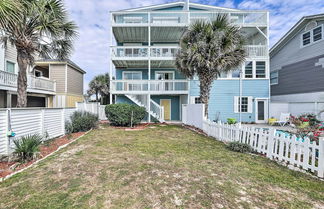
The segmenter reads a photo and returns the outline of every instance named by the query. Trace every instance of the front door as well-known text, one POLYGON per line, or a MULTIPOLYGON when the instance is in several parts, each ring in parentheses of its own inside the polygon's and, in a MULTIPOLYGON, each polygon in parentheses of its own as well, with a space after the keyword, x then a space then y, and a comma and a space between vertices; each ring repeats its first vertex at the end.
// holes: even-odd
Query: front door
POLYGON ((161 99, 160 101, 160 105, 164 107, 164 120, 171 120, 171 99, 161 99))
POLYGON ((256 102, 256 122, 259 123, 265 123, 267 122, 268 114, 268 100, 266 99, 257 99, 255 100, 256 102))

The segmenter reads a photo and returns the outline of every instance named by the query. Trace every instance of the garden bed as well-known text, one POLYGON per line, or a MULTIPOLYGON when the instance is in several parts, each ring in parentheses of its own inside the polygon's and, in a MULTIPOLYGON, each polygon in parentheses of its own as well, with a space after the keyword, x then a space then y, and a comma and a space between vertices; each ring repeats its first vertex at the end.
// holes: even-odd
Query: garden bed
POLYGON ((40 150, 39 157, 36 159, 25 163, 15 162, 0 162, 0 179, 5 177, 13 173, 23 169, 29 166, 38 160, 39 160, 45 157, 59 149, 59 147, 60 147, 69 143, 81 136, 85 134, 85 132, 79 132, 77 133, 72 133, 70 136, 66 135, 62 137, 53 139, 45 142, 40 146, 40 150))

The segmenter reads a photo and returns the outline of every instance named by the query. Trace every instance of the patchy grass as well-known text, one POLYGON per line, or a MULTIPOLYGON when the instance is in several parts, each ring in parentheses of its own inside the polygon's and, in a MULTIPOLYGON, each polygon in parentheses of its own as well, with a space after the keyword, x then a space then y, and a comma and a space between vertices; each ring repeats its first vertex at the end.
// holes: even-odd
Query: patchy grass
POLYGON ((144 208, 291 208, 324 208, 324 182, 315 179, 307 175, 287 169, 262 157, 228 151, 224 144, 177 126, 156 126, 156 128, 149 128, 139 131, 128 131, 106 127, 93 131, 83 138, 40 163, 37 167, 28 170, 0 184, 0 208, 144 208))

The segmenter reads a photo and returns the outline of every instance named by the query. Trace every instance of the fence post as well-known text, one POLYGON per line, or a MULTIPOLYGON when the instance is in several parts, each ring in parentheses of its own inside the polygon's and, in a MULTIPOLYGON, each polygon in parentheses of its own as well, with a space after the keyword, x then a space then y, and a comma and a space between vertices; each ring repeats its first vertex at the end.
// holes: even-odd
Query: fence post
POLYGON ((319 140, 319 151, 318 166, 318 177, 323 178, 324 176, 324 137, 320 137, 319 140))
POLYGON ((268 137, 266 154, 267 158, 270 158, 271 160, 273 152, 274 140, 275 135, 276 131, 276 129, 272 128, 269 131, 269 135, 268 137))
POLYGON ((218 139, 222 141, 221 135, 223 134, 221 132, 222 130, 221 126, 222 127, 221 121, 218 121, 217 125, 218 127, 218 139))
POLYGON ((10 126, 10 117, 11 117, 10 113, 10 109, 7 109, 6 112, 6 124, 5 135, 7 142, 7 148, 6 152, 9 156, 10 150, 10 138, 8 137, 8 133, 10 126))

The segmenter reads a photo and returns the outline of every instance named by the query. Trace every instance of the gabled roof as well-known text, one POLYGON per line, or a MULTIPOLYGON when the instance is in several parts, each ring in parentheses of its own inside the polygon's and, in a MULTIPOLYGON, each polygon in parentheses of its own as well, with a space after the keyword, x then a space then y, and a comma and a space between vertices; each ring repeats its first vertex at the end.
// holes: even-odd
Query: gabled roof
MULTIPOLYGON (((154 5, 142 7, 135 8, 129 9, 115 11, 118 12, 133 12, 138 11, 136 12, 144 11, 160 9, 169 8, 167 7, 185 6, 187 2, 181 1, 177 2, 175 2, 163 4, 154 5)), ((221 7, 214 6, 201 4, 195 3, 189 3, 189 7, 192 8, 208 10, 219 10, 236 11, 240 11, 242 10, 233 9, 229 8, 221 7)))
POLYGON ((296 33, 297 33, 306 26, 306 22, 307 23, 311 20, 315 19, 322 18, 324 19, 324 12, 323 14, 319 14, 307 16, 302 17, 284 36, 270 49, 270 56, 276 53, 286 44, 294 37, 296 33))
POLYGON ((35 63, 36 65, 45 64, 63 64, 68 65, 73 68, 77 70, 83 74, 85 74, 87 73, 83 70, 76 64, 72 61, 68 59, 64 60, 54 59, 43 59, 39 60, 36 60, 35 63))

